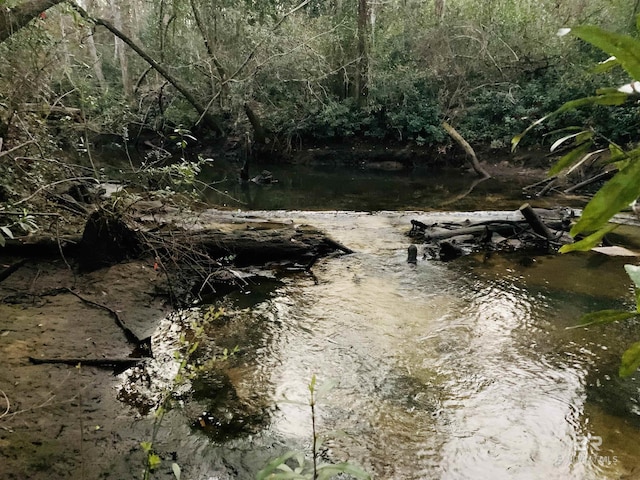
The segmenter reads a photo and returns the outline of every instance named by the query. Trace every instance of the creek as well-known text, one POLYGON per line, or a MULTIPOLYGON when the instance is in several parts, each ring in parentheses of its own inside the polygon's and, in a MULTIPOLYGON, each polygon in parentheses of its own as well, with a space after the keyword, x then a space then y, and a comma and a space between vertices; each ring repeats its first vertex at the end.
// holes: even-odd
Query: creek
MULTIPOLYGON (((307 401, 310 378, 316 374, 319 384, 336 383, 317 404, 318 431, 336 431, 322 449, 327 460, 355 462, 378 479, 578 479, 633 478, 640 473, 638 385, 637 377, 621 380, 616 375, 620 355, 640 334, 635 322, 571 329, 586 312, 607 308, 630 308, 634 298, 623 265, 631 261, 592 253, 566 255, 476 254, 448 263, 420 260, 414 268, 406 263, 410 221, 483 220, 496 213, 426 212, 434 201, 463 188, 463 181, 398 173, 383 182, 381 174, 348 170, 323 178, 288 173, 290 180, 266 187, 252 186, 253 194, 243 197, 254 208, 287 208, 238 214, 314 225, 357 253, 323 259, 312 268, 315 277, 300 273, 254 283, 226 299, 226 326, 243 354, 226 372, 244 403, 261 412, 257 427, 240 434, 222 436, 195 429, 188 411, 169 414, 159 440, 192 468, 192 478, 249 479, 271 459, 289 450, 310 451, 311 417, 307 401), (394 211, 371 211, 389 204, 394 211)), ((463 206, 508 210, 521 205, 517 182, 502 183, 490 181, 464 200, 463 206)), ((206 379, 194 384, 192 412, 207 409, 219 391, 206 379)), ((225 191, 240 199, 243 191, 225 191)))

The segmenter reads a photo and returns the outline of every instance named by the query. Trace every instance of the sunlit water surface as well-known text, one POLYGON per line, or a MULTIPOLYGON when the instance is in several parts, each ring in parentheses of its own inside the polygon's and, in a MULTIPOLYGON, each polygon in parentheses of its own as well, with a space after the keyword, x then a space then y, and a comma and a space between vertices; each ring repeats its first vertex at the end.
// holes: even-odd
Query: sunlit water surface
POLYGON ((378 479, 611 479, 640 477, 639 417, 632 410, 638 392, 635 379, 619 381, 615 377, 620 354, 640 333, 633 324, 571 329, 583 313, 604 308, 626 308, 632 297, 620 260, 589 253, 565 256, 476 255, 448 263, 421 260, 415 267, 406 264, 407 233, 410 218, 432 221, 470 218, 470 214, 295 212, 259 212, 265 216, 315 225, 357 253, 323 259, 314 266, 315 279, 305 273, 286 277, 266 291, 254 285, 254 293, 237 294, 228 310, 253 326, 245 339, 241 388, 271 406, 266 424, 259 432, 227 441, 216 441, 186 428, 179 417, 166 433, 189 463, 199 466, 193 478, 225 479, 250 478, 272 458, 290 449, 309 451, 311 424, 309 408, 284 399, 306 402, 310 378, 316 374, 319 384, 335 381, 335 386, 317 403, 318 431, 338 431, 324 446, 326 460, 356 462, 378 479))

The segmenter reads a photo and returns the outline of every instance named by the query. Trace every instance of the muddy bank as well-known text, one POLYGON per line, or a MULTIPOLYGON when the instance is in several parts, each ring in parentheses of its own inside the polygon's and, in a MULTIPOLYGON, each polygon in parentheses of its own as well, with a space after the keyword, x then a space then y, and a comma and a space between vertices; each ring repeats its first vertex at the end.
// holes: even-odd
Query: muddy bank
MULTIPOLYGON (((0 283, 0 354, 5 366, 0 372, 0 477, 10 479, 93 478, 140 478, 146 461, 139 442, 151 440, 154 417, 148 413, 158 406, 159 396, 168 388, 176 372, 164 370, 175 362, 173 352, 183 346, 166 343, 168 339, 191 335, 190 316, 171 317, 177 280, 189 274, 187 269, 175 275, 168 270, 180 267, 179 252, 195 253, 196 240, 173 238, 184 250, 169 249, 154 256, 150 250, 134 259, 90 271, 79 269, 76 257, 42 256, 26 259, 8 255, 9 250, 0 251, 3 269, 15 264, 17 268, 0 283), (28 358, 120 359, 140 356, 135 343, 116 320, 127 326, 138 340, 151 336, 154 358, 122 373, 113 368, 51 364, 34 365, 28 358)), ((267 222, 252 216, 236 219, 231 213, 211 212, 192 218, 166 215, 161 222, 157 211, 152 219, 139 218, 140 222, 154 221, 159 229, 180 218, 192 227, 195 237, 206 235, 203 225, 218 225, 212 246, 218 256, 213 258, 221 275, 207 277, 208 286, 251 289, 262 283, 275 284, 278 275, 298 274, 310 280, 313 259, 335 249, 319 231, 285 222, 267 222), (255 256, 262 243, 265 247, 263 259, 255 256), (319 252, 312 245, 323 245, 319 252)), ((175 423, 168 414, 166 434, 169 440, 178 430, 187 436, 192 428, 217 439, 254 432, 265 420, 269 408, 254 401, 261 393, 243 390, 244 378, 255 370, 243 363, 242 352, 235 353, 232 359, 205 373, 188 392, 191 408, 175 415, 181 418, 175 423)), ((244 344, 261 329, 226 317, 208 326, 207 336, 216 340, 195 353, 201 358, 215 358, 244 344)), ((177 459, 170 449, 157 452, 168 462, 153 478, 171 478, 170 461, 178 461, 186 474, 199 466, 177 459)), ((192 283, 201 292, 203 283, 193 270, 192 283)), ((207 307, 196 307, 192 315, 201 315, 207 307)), ((208 292, 207 302, 219 302, 208 292)), ((191 289, 191 302, 198 298, 191 289)))
POLYGON ((28 262, 0 285, 0 291, 3 301, 0 305, 0 353, 6 367, 0 370, 0 389, 7 397, 0 408, 7 413, 0 419, 0 477, 10 479, 81 478, 131 478, 131 472, 140 469, 140 457, 136 455, 141 432, 133 426, 134 417, 114 396, 118 381, 112 371, 93 367, 76 368, 64 365, 32 365, 27 357, 126 357, 132 353, 132 347, 106 310, 89 306, 70 293, 60 293, 60 287, 68 287, 86 297, 116 310, 142 335, 153 330, 156 324, 169 310, 165 302, 154 295, 154 289, 162 280, 145 261, 123 264, 78 277, 59 259, 39 259, 28 262))

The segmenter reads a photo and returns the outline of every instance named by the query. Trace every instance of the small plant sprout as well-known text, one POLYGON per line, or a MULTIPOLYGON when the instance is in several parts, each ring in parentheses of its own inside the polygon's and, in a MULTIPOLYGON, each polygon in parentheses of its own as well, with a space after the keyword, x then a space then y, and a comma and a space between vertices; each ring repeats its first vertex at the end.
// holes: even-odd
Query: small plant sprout
MULTIPOLYGON (((322 442, 316 428, 317 408, 317 400, 325 395, 335 386, 335 382, 328 381, 319 387, 316 386, 316 376, 313 375, 308 386, 309 394, 308 405, 311 411, 312 433, 311 461, 308 461, 303 452, 290 451, 270 461, 256 476, 257 480, 328 480, 338 475, 346 475, 352 478, 367 480, 371 478, 369 474, 357 466, 348 462, 336 463, 320 463, 319 452, 322 442)), ((299 404, 299 402, 289 402, 299 404)))

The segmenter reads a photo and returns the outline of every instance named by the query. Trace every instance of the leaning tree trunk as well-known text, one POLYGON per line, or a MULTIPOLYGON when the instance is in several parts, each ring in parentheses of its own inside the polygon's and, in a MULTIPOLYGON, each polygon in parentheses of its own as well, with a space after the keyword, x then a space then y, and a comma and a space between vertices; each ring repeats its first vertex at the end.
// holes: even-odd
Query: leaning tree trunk
POLYGON ((0 8, 0 43, 4 42, 8 38, 19 30, 24 27, 33 19, 48 9, 62 2, 64 0, 28 0, 21 3, 10 9, 4 7, 0 8))
POLYGON ((85 10, 75 3, 72 3, 73 8, 84 18, 106 28, 124 42, 175 88, 179 91, 201 116, 206 124, 217 133, 222 134, 223 130, 214 117, 208 112, 206 107, 199 101, 196 98, 186 86, 166 69, 158 63, 129 37, 115 27, 108 21, 103 19, 91 17, 85 10))
POLYGON ((446 122, 442 122, 442 126, 445 130, 465 151, 473 169, 480 177, 485 178, 490 178, 491 176, 480 164, 474 151, 470 144, 459 134, 455 128, 445 121, 446 122))

